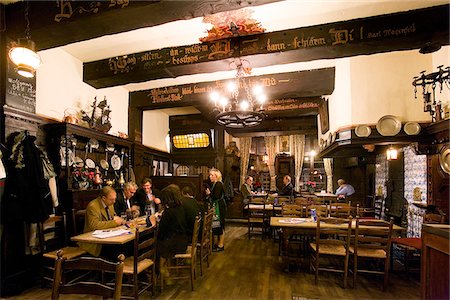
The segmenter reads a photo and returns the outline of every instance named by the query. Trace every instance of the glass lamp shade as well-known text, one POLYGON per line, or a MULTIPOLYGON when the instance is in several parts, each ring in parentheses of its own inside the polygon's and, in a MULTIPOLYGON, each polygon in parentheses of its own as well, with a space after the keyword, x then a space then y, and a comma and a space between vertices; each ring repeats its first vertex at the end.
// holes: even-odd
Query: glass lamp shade
POLYGON ((397 149, 395 149, 391 147, 391 148, 388 149, 386 153, 387 159, 388 160, 396 160, 398 156, 398 152, 397 149))
POLYGON ((13 63, 17 66, 17 72, 21 75, 28 78, 34 77, 34 73, 41 63, 41 59, 39 55, 35 51, 35 43, 31 40, 22 38, 18 40, 18 45, 10 49, 9 53, 9 57, 13 63))

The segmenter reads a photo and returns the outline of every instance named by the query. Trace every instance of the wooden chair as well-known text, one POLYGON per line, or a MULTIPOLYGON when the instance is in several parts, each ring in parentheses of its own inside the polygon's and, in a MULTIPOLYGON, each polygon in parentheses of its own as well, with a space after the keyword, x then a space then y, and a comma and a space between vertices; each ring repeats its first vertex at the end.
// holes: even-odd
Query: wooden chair
MULTIPOLYGON (((279 236, 279 254, 289 258, 292 261, 294 257, 298 257, 300 256, 298 252, 304 248, 305 234, 297 234, 294 232, 281 228, 280 227, 279 236), (284 236, 285 232, 288 232, 289 236, 285 238, 284 236)), ((285 203, 282 207, 281 213, 283 217, 288 217, 299 218, 303 217, 303 210, 302 206, 294 204, 287 204, 285 203)))
POLYGON ((329 208, 329 212, 331 217, 342 218, 349 218, 347 217, 351 216, 351 205, 347 203, 341 203, 333 202, 335 203, 330 203, 329 208))
MULTIPOLYGON (((192 292, 194 289, 194 281, 196 278, 196 268, 197 244, 200 226, 201 218, 197 215, 194 225, 192 240, 191 246, 189 246, 187 252, 182 254, 175 254, 168 262, 167 268, 171 273, 170 277, 173 279, 190 279, 191 287, 192 292), (180 272, 184 270, 189 270, 189 275, 181 275, 180 272), (177 275, 173 276, 174 271, 177 275)), ((162 272, 161 275, 161 289, 163 289, 164 280, 162 272)))
POLYGON ((133 256, 127 257, 124 262, 123 271, 125 277, 129 277, 131 279, 131 283, 124 283, 123 286, 132 290, 132 295, 122 295, 122 298, 129 299, 138 299, 139 295, 152 288, 152 295, 155 296, 156 276, 156 268, 155 270, 156 261, 157 227, 143 228, 142 230, 136 229, 136 235, 134 241, 134 245, 133 256), (142 274, 145 273, 146 280, 142 280, 142 274))
POLYGON ((88 253, 86 251, 76 246, 68 246, 68 240, 67 227, 66 214, 64 211, 63 215, 53 216, 49 217, 46 221, 38 223, 37 231, 39 239, 40 250, 42 254, 41 270, 42 286, 47 282, 51 283, 53 281, 54 263, 57 257, 57 253, 59 250, 63 250, 65 260, 66 259, 72 259, 88 253))
POLYGON ((103 259, 94 257, 84 257, 72 259, 66 259, 62 250, 57 252, 57 258, 55 262, 55 269, 52 290, 52 300, 59 299, 60 294, 76 294, 87 295, 85 294, 102 296, 105 298, 111 298, 118 300, 121 298, 124 254, 119 255, 117 263, 107 261, 103 259), (76 270, 107 272, 111 272, 115 274, 114 286, 110 286, 98 282, 95 278, 91 281, 79 281, 70 283, 66 283, 63 279, 63 274, 68 271, 74 271, 76 270))
POLYGON ((263 240, 266 232, 267 217, 266 204, 265 198, 254 197, 249 201, 248 206, 248 239, 251 239, 251 234, 254 230, 255 226, 261 228, 261 233, 263 240))
POLYGON ((214 207, 212 207, 205 213, 203 223, 203 228, 200 241, 197 245, 199 255, 200 263, 200 275, 203 276, 203 262, 206 261, 207 268, 209 268, 209 257, 212 253, 212 224, 214 213, 214 207))
POLYGON ((354 286, 356 286, 357 278, 357 274, 362 272, 372 274, 378 274, 384 276, 383 290, 386 290, 388 282, 390 259, 391 237, 392 237, 393 219, 388 222, 381 220, 361 220, 358 218, 356 219, 355 240, 354 245, 350 247, 353 254, 353 280, 354 286), (383 271, 359 268, 358 263, 360 259, 368 259, 379 260, 384 263, 384 267, 383 271))
MULTIPOLYGON (((420 253, 422 248, 422 241, 421 237, 393 237, 392 242, 391 263, 392 269, 394 264, 394 256, 392 252, 394 251, 394 247, 403 253, 404 260, 403 264, 407 276, 411 268, 411 263, 414 261, 420 261, 420 253)), ((428 224, 444 224, 445 220, 445 214, 440 214, 430 213, 424 215, 423 223, 428 224)), ((416 269, 420 270, 420 262, 416 263, 419 267, 416 269)))
POLYGON ((344 277, 344 288, 347 288, 348 276, 348 266, 350 251, 350 247, 351 225, 352 219, 332 218, 333 217, 325 218, 319 217, 317 221, 316 233, 316 237, 315 241, 310 243, 310 249, 312 250, 311 257, 310 267, 315 273, 315 283, 317 286, 319 271, 327 271, 343 273, 344 277), (342 268, 333 268, 330 263, 327 267, 322 267, 320 263, 323 256, 337 257, 344 262, 342 268))

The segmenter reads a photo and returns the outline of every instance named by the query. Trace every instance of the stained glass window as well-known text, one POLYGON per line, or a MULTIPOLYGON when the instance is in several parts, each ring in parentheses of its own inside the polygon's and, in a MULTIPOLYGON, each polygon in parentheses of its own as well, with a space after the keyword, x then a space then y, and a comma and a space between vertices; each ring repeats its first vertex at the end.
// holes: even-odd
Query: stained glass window
POLYGON ((194 134, 176 135, 172 137, 173 145, 174 147, 179 149, 192 148, 205 148, 209 146, 210 144, 210 139, 207 133, 196 133, 194 134))

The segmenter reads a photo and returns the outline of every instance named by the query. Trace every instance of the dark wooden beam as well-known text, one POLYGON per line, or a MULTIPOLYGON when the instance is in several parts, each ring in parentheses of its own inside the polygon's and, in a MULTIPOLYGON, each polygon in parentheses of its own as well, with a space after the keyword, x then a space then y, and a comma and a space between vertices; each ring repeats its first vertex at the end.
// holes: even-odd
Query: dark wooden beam
MULTIPOLYGON (((29 1, 29 15, 32 38, 36 43, 39 50, 51 48, 98 37, 158 25, 177 20, 184 20, 241 8, 260 5, 280 1, 278 0, 254 0, 250 1, 230 0, 153 0, 139 1, 121 0, 99 1, 78 1, 58 0, 56 1, 29 1)), ((6 6, 6 19, 7 35, 11 38, 16 39, 24 36, 26 26, 24 20, 24 14, 25 0, 6 6)))
POLYGON ((141 82, 161 78, 175 77, 183 75, 225 70, 229 70, 229 64, 233 58, 242 57, 248 60, 252 67, 258 67, 295 62, 363 55, 421 48, 427 43, 442 45, 450 45, 449 32, 449 13, 450 5, 442 5, 423 9, 312 26, 256 35, 219 40, 215 42, 160 49, 131 54, 88 63, 84 64, 83 76, 85 82, 97 88, 113 86, 136 82, 141 82))
MULTIPOLYGON (((335 79, 335 68, 325 68, 319 69, 266 75, 249 77, 245 79, 250 86, 261 84, 267 97, 270 101, 266 106, 268 111, 276 113, 282 111, 290 111, 298 109, 316 109, 315 103, 319 103, 321 95, 330 95, 334 91, 335 79), (305 98, 307 101, 298 101, 297 98, 305 98), (310 106, 301 104, 311 102, 310 106)), ((212 90, 224 91, 226 84, 229 80, 219 80, 221 81, 194 83, 140 91, 130 93, 130 106, 146 110, 159 109, 163 108, 189 106, 201 106, 212 110, 212 104, 209 99, 209 95, 212 90)))
POLYGON ((261 124, 255 127, 239 129, 232 129, 226 128, 226 131, 230 134, 234 136, 263 136, 270 132, 280 133, 289 132, 295 132, 298 134, 312 135, 317 136, 317 120, 316 116, 301 116, 303 117, 291 118, 268 118, 264 120, 261 124))

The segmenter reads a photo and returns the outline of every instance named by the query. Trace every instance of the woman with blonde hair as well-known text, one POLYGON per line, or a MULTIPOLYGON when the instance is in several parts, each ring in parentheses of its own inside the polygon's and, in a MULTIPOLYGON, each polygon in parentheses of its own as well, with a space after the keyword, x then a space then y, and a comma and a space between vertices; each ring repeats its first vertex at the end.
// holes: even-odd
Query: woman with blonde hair
POLYGON ((221 172, 217 169, 212 168, 209 173, 209 177, 212 184, 212 188, 206 188, 207 199, 210 203, 215 209, 215 214, 213 224, 213 235, 218 236, 218 241, 213 250, 216 251, 224 251, 224 242, 225 220, 226 205, 224 187, 222 181, 222 176, 221 172))

